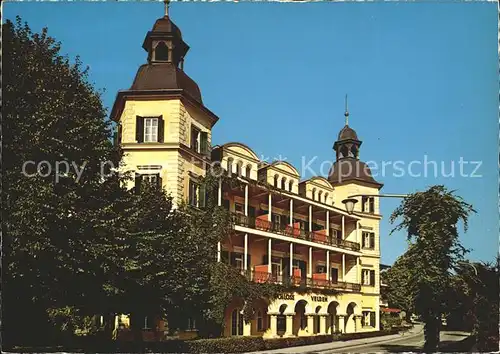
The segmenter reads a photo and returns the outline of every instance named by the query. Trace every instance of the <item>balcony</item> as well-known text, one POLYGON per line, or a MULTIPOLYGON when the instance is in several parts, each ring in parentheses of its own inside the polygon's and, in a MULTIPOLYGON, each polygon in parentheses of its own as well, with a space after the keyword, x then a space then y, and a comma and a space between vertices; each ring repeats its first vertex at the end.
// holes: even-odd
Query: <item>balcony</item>
POLYGON ((242 271, 249 280, 259 283, 266 283, 281 284, 287 286, 316 289, 331 289, 341 291, 348 291, 357 292, 361 291, 361 286, 360 284, 337 281, 333 281, 325 279, 316 279, 313 274, 313 278, 294 276, 290 277, 284 276, 277 276, 271 273, 259 271, 252 271, 248 270, 246 273, 242 271))
POLYGON ((332 237, 326 235, 324 231, 307 231, 299 228, 295 225, 285 225, 273 223, 272 221, 267 220, 267 215, 264 215, 257 217, 246 216, 238 213, 232 213, 232 220, 235 225, 251 228, 258 230, 269 232, 313 242, 354 251, 360 251, 360 245, 357 243, 332 237))

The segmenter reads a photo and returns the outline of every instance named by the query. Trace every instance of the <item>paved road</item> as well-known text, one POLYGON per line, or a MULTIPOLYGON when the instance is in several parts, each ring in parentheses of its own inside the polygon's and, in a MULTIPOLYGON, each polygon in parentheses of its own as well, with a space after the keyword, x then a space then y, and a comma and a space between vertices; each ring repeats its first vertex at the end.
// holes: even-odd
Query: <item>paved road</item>
MULTIPOLYGON (((403 352, 416 352, 421 351, 424 344, 424 338, 423 329, 413 334, 409 333, 400 336, 400 338, 395 338, 382 342, 366 344, 351 347, 341 348, 336 348, 330 351, 321 351, 320 354, 339 353, 380 353, 403 352)), ((460 332, 442 331, 440 337, 441 345, 445 345, 451 342, 458 341, 466 338, 470 334, 465 332, 460 332)))
MULTIPOLYGON (((417 323, 410 331, 403 334, 387 335, 389 336, 367 338, 348 341, 343 342, 341 341, 305 346, 291 347, 274 350, 263 351, 253 353, 270 354, 285 354, 294 353, 317 354, 342 353, 374 353, 407 352, 416 352, 421 350, 424 343, 423 326, 417 323)), ((467 337, 469 333, 463 332, 455 332, 445 331, 441 333, 441 343, 446 344, 452 342, 461 340, 467 337)))

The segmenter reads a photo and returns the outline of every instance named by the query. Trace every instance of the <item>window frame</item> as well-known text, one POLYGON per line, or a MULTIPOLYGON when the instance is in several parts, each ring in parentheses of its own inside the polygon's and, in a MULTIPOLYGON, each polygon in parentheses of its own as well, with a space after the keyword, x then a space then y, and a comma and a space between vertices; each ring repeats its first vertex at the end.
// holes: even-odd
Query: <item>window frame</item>
POLYGON ((149 143, 158 142, 159 140, 159 118, 157 117, 144 117, 143 128, 143 142, 145 143, 149 143), (149 135, 147 133, 148 126, 148 122, 152 123, 150 127, 152 130, 149 135), (148 137, 152 139, 148 141, 148 137), (156 125, 152 124, 156 122, 156 125), (156 129, 155 133, 153 130, 156 129))
POLYGON ((195 125, 191 125, 191 142, 190 140, 191 145, 191 149, 198 153, 200 153, 201 149, 201 130, 197 127, 195 125))
POLYGON ((373 232, 366 231, 362 231, 362 248, 364 249, 375 250, 375 233, 373 232))
POLYGON ((258 310, 256 314, 256 319, 257 331, 262 332, 265 330, 264 325, 264 318, 261 310, 258 310))
POLYGON ((231 316, 231 336, 242 336, 243 334, 243 326, 242 319, 243 321, 242 314, 239 312, 242 311, 238 308, 236 308, 232 311, 231 316))

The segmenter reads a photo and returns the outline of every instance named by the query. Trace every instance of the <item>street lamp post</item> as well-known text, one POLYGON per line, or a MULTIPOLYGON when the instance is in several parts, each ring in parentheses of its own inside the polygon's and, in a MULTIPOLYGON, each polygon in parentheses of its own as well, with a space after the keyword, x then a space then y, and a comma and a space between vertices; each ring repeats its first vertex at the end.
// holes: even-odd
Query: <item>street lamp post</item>
POLYGON ((346 210, 349 215, 353 215, 355 204, 359 201, 355 198, 360 197, 376 197, 380 198, 384 197, 391 198, 405 198, 409 196, 405 194, 354 194, 356 195, 351 195, 346 198, 347 199, 342 200, 342 202, 345 206, 346 210))

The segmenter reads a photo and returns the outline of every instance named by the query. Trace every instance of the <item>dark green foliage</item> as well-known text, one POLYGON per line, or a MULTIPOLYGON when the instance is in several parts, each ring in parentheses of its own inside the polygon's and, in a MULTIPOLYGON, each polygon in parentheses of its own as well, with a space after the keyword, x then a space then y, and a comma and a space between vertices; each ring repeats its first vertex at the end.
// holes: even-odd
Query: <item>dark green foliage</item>
POLYGON ((434 186, 423 192, 417 192, 406 198, 390 217, 391 222, 402 219, 392 232, 406 228, 410 246, 405 256, 402 272, 407 275, 407 286, 403 298, 411 297, 414 311, 421 316, 425 324, 424 328, 426 341, 425 350, 436 350, 439 340, 439 333, 441 325, 441 316, 446 306, 446 295, 451 276, 451 272, 464 257, 466 251, 460 243, 458 232, 458 225, 461 221, 466 231, 469 215, 475 211, 472 207, 443 186, 434 186))
POLYGON ((389 307, 398 308, 406 312, 408 319, 414 311, 413 297, 411 291, 411 287, 409 283, 410 278, 409 273, 412 267, 412 251, 410 250, 413 246, 410 246, 408 251, 399 257, 391 268, 381 274, 383 281, 387 284, 387 288, 384 289, 385 295, 389 303, 389 307))
POLYGON ((364 332, 350 333, 345 333, 338 336, 335 340, 347 341, 356 339, 369 338, 380 336, 388 335, 397 334, 399 330, 398 328, 391 328, 393 329, 389 329, 377 331, 364 332))
MULTIPOLYGON (((454 304, 453 299, 450 301, 452 305, 449 318, 458 317, 465 318, 467 323, 472 327, 472 331, 477 343, 477 349, 481 351, 491 352, 495 352, 499 350, 499 334, 498 330, 499 308, 498 295, 499 297, 499 281, 500 277, 499 266, 499 259, 494 263, 464 263, 457 269, 457 273, 454 277, 454 281, 453 293, 458 301, 454 304)), ((452 323, 449 319, 447 323, 452 323)))
POLYGON ((116 256, 121 243, 115 241, 119 233, 119 226, 124 220, 119 205, 109 201, 119 200, 121 190, 116 173, 101 180, 101 163, 109 161, 117 167, 121 152, 110 143, 112 130, 101 102, 100 93, 96 92, 88 81, 87 72, 77 57, 73 64, 59 54, 60 45, 43 30, 41 34, 34 33, 18 18, 16 24, 8 21, 3 25, 3 135, 2 213, 3 251, 3 329, 6 339, 40 342, 53 338, 46 310, 52 308, 77 307, 83 315, 97 312, 100 306, 106 306, 108 293, 102 278, 117 271, 121 259, 116 256), (23 175, 23 166, 27 161, 46 162, 39 176, 34 165, 28 165, 26 172, 33 176, 23 175), (66 161, 71 167, 64 176, 55 174, 56 162, 66 161), (39 330, 26 332, 26 323, 18 319, 30 319, 30 327, 39 330))
POLYGON ((399 315, 395 316, 388 313, 381 313, 380 316, 381 328, 384 329, 390 329, 393 327, 398 327, 402 325, 402 320, 399 315))
POLYGON ((287 338, 267 339, 265 341, 265 349, 268 350, 284 348, 298 346, 311 345, 332 342, 332 335, 318 335, 316 336, 292 337, 287 338))

